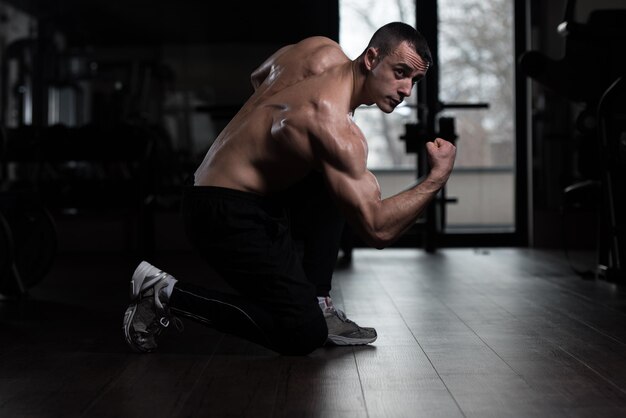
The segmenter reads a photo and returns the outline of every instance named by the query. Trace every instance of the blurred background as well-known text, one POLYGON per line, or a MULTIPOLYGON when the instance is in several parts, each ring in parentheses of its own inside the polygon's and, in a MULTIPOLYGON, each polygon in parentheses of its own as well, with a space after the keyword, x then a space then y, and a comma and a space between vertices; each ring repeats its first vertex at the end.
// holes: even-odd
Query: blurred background
MULTIPOLYGON (((398 19, 415 26, 427 37, 436 62, 412 96, 392 114, 386 115, 374 107, 359 107, 355 116, 370 144, 369 166, 378 179, 385 197, 405 189, 428 170, 422 146, 437 135, 456 142, 459 151, 454 173, 437 201, 396 246, 423 249, 431 254, 441 247, 509 246, 592 251, 595 256, 587 271, 617 281, 623 277, 624 118, 619 104, 624 95, 619 79, 624 73, 624 1, 522 0, 367 0, 279 1, 218 3, 192 0, 56 0, 1 0, 0 7, 0 293, 21 292, 44 278, 58 254, 121 253, 144 255, 190 251, 179 218, 180 187, 190 179, 215 137, 251 94, 250 73, 277 48, 315 34, 336 39, 350 58, 357 58, 378 26, 398 19)), ((342 248, 344 256, 364 245, 347 229, 342 248)))

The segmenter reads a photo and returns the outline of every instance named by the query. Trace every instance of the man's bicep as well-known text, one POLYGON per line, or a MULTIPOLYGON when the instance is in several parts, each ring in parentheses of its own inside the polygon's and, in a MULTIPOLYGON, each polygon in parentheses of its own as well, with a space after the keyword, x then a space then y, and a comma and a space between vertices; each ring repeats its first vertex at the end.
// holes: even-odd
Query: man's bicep
POLYGON ((335 110, 331 109, 324 114, 318 115, 313 120, 319 121, 313 131, 314 145, 313 149, 320 168, 326 179, 329 188, 334 197, 348 215, 355 210, 362 211, 367 205, 380 200, 380 191, 378 183, 372 173, 367 170, 367 144, 360 129, 349 120, 348 116, 340 118, 335 110))

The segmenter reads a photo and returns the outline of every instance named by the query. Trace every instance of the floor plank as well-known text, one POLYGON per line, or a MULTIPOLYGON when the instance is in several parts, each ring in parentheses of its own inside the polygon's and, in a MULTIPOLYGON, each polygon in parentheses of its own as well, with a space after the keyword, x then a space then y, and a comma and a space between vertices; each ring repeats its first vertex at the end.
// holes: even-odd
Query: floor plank
MULTIPOLYGON (((125 254, 60 255, 47 278, 31 290, 30 297, 23 301, 9 300, 0 301, 0 416, 54 417, 187 417, 191 416, 248 417, 618 417, 626 416, 626 294, 622 287, 599 280, 582 280, 572 269, 569 261, 560 252, 512 248, 492 249, 445 249, 431 255, 419 250, 355 250, 353 265, 336 270, 332 293, 335 304, 361 325, 376 327, 380 337, 373 345, 364 347, 326 347, 304 357, 281 356, 256 345, 188 321, 182 334, 169 329, 156 353, 141 355, 128 352, 122 337, 121 320, 127 301, 127 282, 137 260, 125 254)), ((182 280, 201 283, 213 273, 191 254, 161 254, 153 261, 182 280)))

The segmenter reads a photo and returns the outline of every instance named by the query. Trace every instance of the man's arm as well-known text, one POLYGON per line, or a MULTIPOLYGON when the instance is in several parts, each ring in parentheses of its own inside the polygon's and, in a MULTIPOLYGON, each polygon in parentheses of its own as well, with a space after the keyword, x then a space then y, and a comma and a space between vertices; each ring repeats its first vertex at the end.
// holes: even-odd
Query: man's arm
POLYGON ((388 246, 396 240, 414 224, 422 212, 435 197, 450 175, 453 165, 456 151, 454 145, 438 137, 434 142, 427 143, 427 149, 432 169, 424 181, 409 189, 386 199, 382 199, 378 182, 374 176, 366 167, 367 150, 365 145, 350 147, 349 152, 340 151, 323 159, 323 171, 332 192, 351 225, 368 244, 380 249, 388 246))

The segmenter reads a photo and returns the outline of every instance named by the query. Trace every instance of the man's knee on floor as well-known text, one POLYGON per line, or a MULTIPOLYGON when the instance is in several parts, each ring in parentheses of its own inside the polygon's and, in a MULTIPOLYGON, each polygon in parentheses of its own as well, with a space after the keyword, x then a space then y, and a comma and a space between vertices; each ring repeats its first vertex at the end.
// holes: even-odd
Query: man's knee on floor
POLYGON ((326 323, 322 315, 320 315, 302 325, 296 328, 284 329, 277 336, 275 340, 275 350, 281 354, 286 355, 306 355, 323 346, 326 341, 328 334, 326 323))

